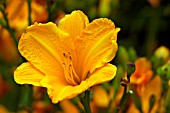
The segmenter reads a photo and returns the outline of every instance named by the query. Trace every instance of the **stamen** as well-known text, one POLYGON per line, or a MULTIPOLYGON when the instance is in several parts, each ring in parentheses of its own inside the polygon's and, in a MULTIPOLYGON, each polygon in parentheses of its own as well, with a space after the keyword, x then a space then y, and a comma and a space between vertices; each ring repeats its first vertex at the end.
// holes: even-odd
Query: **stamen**
POLYGON ((80 79, 76 73, 71 63, 70 66, 70 73, 74 78, 75 82, 80 83, 80 79))
POLYGON ((73 67, 71 54, 69 51, 67 55, 67 53, 63 53, 64 59, 64 63, 63 64, 64 70, 65 78, 67 81, 69 83, 73 85, 78 85, 80 83, 80 79, 76 73, 73 67))

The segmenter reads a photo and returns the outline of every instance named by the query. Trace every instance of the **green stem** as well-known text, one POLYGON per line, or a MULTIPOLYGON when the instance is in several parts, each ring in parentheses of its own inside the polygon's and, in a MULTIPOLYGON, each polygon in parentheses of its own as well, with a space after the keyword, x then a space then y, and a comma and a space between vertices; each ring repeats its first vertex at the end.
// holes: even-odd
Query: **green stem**
POLYGON ((46 0, 47 7, 48 15, 48 21, 47 19, 48 22, 51 21, 51 17, 50 4, 50 0, 46 0))
POLYGON ((128 63, 127 66, 127 76, 121 79, 121 84, 124 88, 123 96, 122 97, 120 101, 116 110, 116 113, 119 113, 120 109, 121 111, 123 106, 127 101, 128 97, 129 99, 130 94, 134 93, 130 90, 128 91, 127 92, 128 87, 127 89, 128 85, 129 81, 130 83, 130 77, 135 71, 135 64, 132 63, 128 63))
POLYGON ((28 21, 29 27, 32 23, 31 16, 31 4, 32 0, 28 0, 28 21))
POLYGON ((52 21, 53 16, 56 11, 57 10, 59 1, 57 0, 55 0, 51 5, 51 0, 47 0, 46 2, 47 6, 48 16, 48 22, 51 21, 52 21))
POLYGON ((170 105, 169 107, 170 97, 170 88, 168 88, 168 90, 166 94, 165 101, 165 103, 166 113, 168 113, 169 110, 170 112, 170 105))
POLYGON ((127 86, 124 86, 124 90, 123 95, 120 101, 116 110, 116 113, 120 113, 119 112, 126 101, 127 99, 127 95, 126 90, 127 92, 127 86))
POLYGON ((19 87, 21 88, 20 91, 20 97, 18 98, 20 98, 19 102, 18 109, 22 109, 27 110, 31 112, 33 99, 33 93, 32 86, 30 85, 26 85, 19 87))
POLYGON ((84 94, 84 96, 81 95, 80 98, 80 100, 84 107, 85 111, 85 113, 91 113, 90 104, 90 89, 87 89, 84 94))
MULTIPOLYGON (((0 20, 0 25, 1 25, 8 30, 10 34, 12 39, 13 39, 15 46, 18 47, 18 41, 16 35, 14 31, 10 26, 8 20, 7 15, 4 10, 6 6, 6 0, 4 0, 3 5, 3 9, 1 6, 0 9, 1 13, 2 12, 4 19, 0 20)), ((26 61, 25 58, 22 57, 22 62, 26 61)), ((31 1, 32 0, 30 0, 30 1, 31 1)))
POLYGON ((6 26, 4 26, 9 32, 17 48, 18 44, 18 41, 14 32, 10 26, 9 27, 8 17, 7 19, 7 15, 4 10, 4 9, 6 6, 6 0, 4 0, 4 4, 3 2, 4 8, 1 8, 1 11, 3 15, 4 19, 6 23, 4 25, 6 26))
POLYGON ((14 32, 10 26, 9 27, 9 23, 8 20, 7 15, 6 15, 4 10, 2 10, 2 11, 6 24, 5 28, 8 30, 17 48, 18 44, 18 41, 14 32))

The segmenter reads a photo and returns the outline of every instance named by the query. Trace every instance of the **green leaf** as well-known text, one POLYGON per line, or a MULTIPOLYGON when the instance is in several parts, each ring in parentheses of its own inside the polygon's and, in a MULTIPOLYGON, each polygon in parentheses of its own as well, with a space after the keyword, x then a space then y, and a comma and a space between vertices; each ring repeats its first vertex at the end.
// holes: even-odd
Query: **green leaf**
POLYGON ((135 85, 131 85, 130 87, 133 92, 132 97, 131 95, 132 99, 132 100, 135 105, 138 109, 138 110, 142 112, 142 103, 141 98, 136 91, 136 86, 135 85))
POLYGON ((33 95, 32 86, 30 85, 23 85, 25 86, 21 86, 21 95, 19 104, 19 108, 22 108, 20 109, 25 108, 31 109, 32 107, 33 95))
POLYGON ((126 66, 129 60, 128 52, 127 51, 125 47, 124 46, 120 46, 119 48, 116 56, 117 56, 117 60, 120 65, 123 66, 124 69, 126 69, 126 66))
POLYGON ((6 27, 6 23, 4 19, 0 18, 0 25, 3 25, 1 26, 6 27))
POLYGON ((165 98, 165 103, 166 111, 169 111, 170 109, 169 102, 170 104, 170 89, 168 89, 167 94, 165 98))
POLYGON ((136 61, 137 57, 137 56, 136 52, 134 48, 130 47, 128 50, 129 58, 130 61, 132 62, 136 61))
POLYGON ((156 100, 156 98, 153 94, 150 98, 150 103, 149 101, 150 106, 150 110, 148 111, 151 111, 156 100))
POLYGON ((135 72, 136 68, 134 63, 128 63, 127 66, 127 76, 129 79, 131 75, 135 72))

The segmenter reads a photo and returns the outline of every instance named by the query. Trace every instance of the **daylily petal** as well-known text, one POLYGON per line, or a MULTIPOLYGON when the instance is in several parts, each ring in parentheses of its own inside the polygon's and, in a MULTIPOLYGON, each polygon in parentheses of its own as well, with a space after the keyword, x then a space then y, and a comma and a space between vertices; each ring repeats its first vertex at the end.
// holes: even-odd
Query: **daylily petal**
POLYGON ((109 64, 106 64, 103 66, 99 68, 95 69, 95 71, 92 71, 94 72, 90 74, 86 81, 87 81, 88 84, 90 84, 90 87, 94 85, 102 83, 107 82, 113 79, 116 74, 117 68, 116 66, 108 63, 109 64))
POLYGON ((39 24, 35 23, 35 24, 31 26, 26 29, 26 33, 23 34, 19 42, 19 47, 18 47, 20 52, 31 64, 42 72, 47 75, 55 76, 64 77, 63 74, 59 75, 56 75, 59 73, 56 71, 60 71, 60 73, 63 73, 63 66, 62 68, 63 60, 63 52, 69 51, 69 47, 70 48, 75 46, 71 45, 73 42, 71 41, 73 40, 69 40, 70 38, 68 37, 69 35, 58 29, 56 25, 50 22, 46 24, 39 24), (65 41, 67 37, 67 41, 65 43, 64 39, 65 41), (70 47, 67 46, 69 46, 70 44, 70 47))
POLYGON ((155 102, 152 109, 151 108, 151 113, 155 113, 158 108, 159 110, 158 105, 161 95, 161 87, 162 89, 161 85, 162 84, 161 81, 160 75, 159 77, 158 75, 154 77, 146 86, 143 93, 141 98, 142 100, 142 109, 144 113, 148 113, 150 108, 149 103, 150 103, 150 99, 153 95, 155 98, 155 102))
MULTIPOLYGON (((75 86, 73 86, 62 83, 62 81, 57 81, 55 80, 56 82, 50 82, 49 80, 49 83, 53 83, 52 87, 48 89, 48 93, 54 104, 55 103, 59 103, 57 102, 61 101, 65 99, 69 99, 72 98, 88 89, 89 88, 94 85, 109 81, 109 80, 113 79, 116 73, 117 68, 116 67, 116 66, 109 64, 107 64, 102 67, 97 69, 92 73, 91 74, 90 76, 89 74, 89 78, 84 81, 82 81, 79 85, 75 86)), ((50 79, 52 80, 54 81, 54 79, 50 79)), ((53 76, 48 76, 51 77, 53 76)), ((43 82, 42 84, 44 84, 43 82)))
POLYGON ((79 11, 74 11, 70 14, 65 16, 65 17, 61 19, 59 23, 58 28, 70 34, 73 39, 80 35, 83 31, 83 30, 89 22, 87 16, 82 12, 78 10, 79 11))
POLYGON ((115 27, 114 23, 107 19, 97 19, 92 22, 93 23, 88 24, 81 37, 76 40, 75 45, 78 58, 78 69, 76 70, 79 70, 78 75, 82 75, 82 79, 83 81, 86 77, 88 72, 92 73, 95 69, 96 68, 98 68, 102 66, 106 63, 112 60, 114 57, 118 48, 116 40, 117 40, 117 34, 120 29, 121 28, 115 28, 115 27))
POLYGON ((129 109, 128 107, 127 113, 140 113, 140 112, 136 107, 133 102, 132 104, 131 102, 129 109))
POLYGON ((27 62, 22 64, 15 70, 14 74, 14 78, 17 83, 22 84, 31 84, 37 86, 41 86, 40 82, 44 77, 45 75, 33 66, 31 63, 27 62))
POLYGON ((141 84, 145 84, 149 81, 153 74, 152 70, 151 69, 151 63, 147 58, 143 57, 139 58, 139 59, 135 61, 136 69, 134 73, 132 74, 131 79, 131 83, 141 85, 141 84))
POLYGON ((66 78, 60 77, 62 78, 57 77, 61 75, 59 74, 55 75, 57 76, 48 76, 44 77, 44 78, 41 82, 42 86, 47 88, 47 92, 49 96, 52 100, 53 103, 58 103, 59 101, 58 99, 61 93, 65 87, 71 85, 67 83, 65 79, 66 78))

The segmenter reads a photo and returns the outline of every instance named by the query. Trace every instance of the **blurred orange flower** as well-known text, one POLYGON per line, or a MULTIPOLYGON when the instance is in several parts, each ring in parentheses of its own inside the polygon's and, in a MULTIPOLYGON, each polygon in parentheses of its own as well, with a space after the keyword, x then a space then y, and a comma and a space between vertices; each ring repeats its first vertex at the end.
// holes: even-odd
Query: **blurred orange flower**
POLYGON ((107 108, 108 107, 110 102, 113 95, 113 88, 111 87, 109 92, 107 92, 107 90, 103 87, 99 85, 95 85, 97 86, 93 86, 92 90, 93 94, 92 101, 90 102, 90 106, 92 113, 97 113, 102 110, 107 108))
POLYGON ((120 28, 116 28, 113 22, 107 19, 102 18, 94 20, 93 22, 89 23, 88 19, 84 13, 80 11, 73 11, 70 15, 66 15, 59 23, 58 27, 53 23, 50 22, 46 24, 38 24, 36 23, 26 29, 26 33, 23 34, 19 42, 19 50, 22 55, 29 61, 24 63, 15 70, 14 75, 15 81, 20 84, 32 84, 36 86, 41 86, 46 87, 49 95, 53 103, 57 103, 65 99, 69 99, 74 97, 83 92, 92 86, 101 83, 106 82, 114 78, 117 69, 114 65, 107 63, 114 58, 118 47, 117 44, 117 34, 120 28))
POLYGON ((106 90, 107 89, 105 89, 101 86, 95 86, 94 88, 93 86, 94 95, 93 96, 93 100, 96 106, 101 107, 107 108, 106 107, 108 106, 111 99, 109 95, 106 90))
POLYGON ((0 105, 0 113, 10 113, 7 108, 3 107, 5 106, 0 105))
POLYGON ((59 104, 62 110, 62 112, 56 112, 59 113, 71 113, 69 112, 76 113, 80 113, 80 110, 75 106, 77 105, 74 105, 71 101, 67 100, 65 100, 59 103, 59 104))
POLYGON ((33 104, 33 109, 32 113, 52 113, 53 109, 53 108, 52 104, 48 104, 43 101, 39 100, 40 101, 34 101, 33 104))
POLYGON ((136 107, 134 103, 131 103, 126 113, 140 113, 140 112, 136 107))
POLYGON ((153 75, 153 71, 151 69, 151 63, 147 58, 143 57, 140 58, 135 61, 136 68, 135 72, 131 75, 130 79, 130 83, 138 85, 137 86, 137 90, 139 94, 139 96, 144 89, 144 85, 145 86, 152 76, 153 75))
MULTIPOLYGON (((148 82, 145 86, 145 88, 141 94, 142 109, 142 113, 156 113, 158 110, 158 108, 160 112, 158 113, 163 113, 162 108, 160 111, 160 102, 162 87, 162 82, 160 76, 156 75, 158 76, 156 76, 148 82), (150 106, 151 97, 154 97, 155 99, 155 101, 153 101, 153 106, 150 106)), ((131 103, 130 107, 128 108, 127 113, 140 113, 140 112, 134 104, 135 103, 131 103)))
POLYGON ((9 32, 4 28, 0 26, 0 55, 3 59, 3 60, 8 62, 13 61, 14 61, 19 57, 19 53, 13 41, 9 32))
POLYGON ((150 4, 152 7, 159 7, 161 2, 161 0, 147 0, 150 4))
POLYGON ((116 92, 115 92, 113 87, 111 86, 110 85, 109 90, 107 90, 103 87, 99 85, 95 85, 97 86, 93 86, 92 90, 93 92, 93 96, 91 101, 90 104, 91 109, 92 113, 102 113, 107 110, 109 110, 109 113, 110 113, 114 112, 117 107, 117 106, 121 99, 123 94, 124 88, 122 87, 116 92))
POLYGON ((161 101, 159 101, 161 97, 162 86, 162 82, 160 76, 156 75, 158 76, 156 76, 151 80, 150 81, 145 87, 144 92, 143 90, 141 98, 142 100, 142 109, 143 113, 149 113, 150 110, 150 113, 156 113, 156 112, 159 108, 159 102, 161 101), (154 104, 153 102, 153 106, 151 109, 150 102, 151 97, 154 97, 155 99, 154 104))
MULTIPOLYGON (((7 0, 7 6, 5 10, 7 14, 10 26, 15 29, 18 30, 24 29, 28 24, 28 5, 27 0, 7 0)), ((47 12, 45 6, 45 5, 38 4, 36 1, 37 0, 32 0, 31 9, 32 13, 31 14, 32 22, 45 22, 47 19, 47 15, 48 17, 47 12)))

